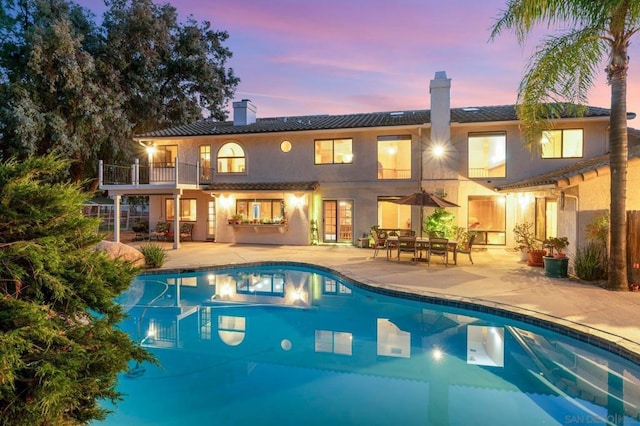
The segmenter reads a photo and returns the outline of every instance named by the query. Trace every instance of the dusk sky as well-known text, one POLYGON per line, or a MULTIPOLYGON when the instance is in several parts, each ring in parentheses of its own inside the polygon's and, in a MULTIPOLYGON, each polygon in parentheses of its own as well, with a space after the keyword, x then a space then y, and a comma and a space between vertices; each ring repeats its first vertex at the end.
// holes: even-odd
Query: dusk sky
MULTIPOLYGON (((430 108, 428 86, 436 71, 445 71, 452 80, 451 107, 515 104, 518 85, 528 60, 540 39, 533 38, 522 48, 511 33, 504 33, 494 42, 489 41, 489 29, 507 0, 449 0, 445 2, 429 0, 171 0, 183 22, 190 14, 198 21, 209 20, 214 29, 227 31, 230 36, 225 45, 234 53, 229 65, 241 80, 237 88, 235 100, 249 98, 256 105, 258 117, 367 112, 430 108)), ((630 48, 627 107, 629 111, 640 113, 640 34, 630 48)), ((610 89, 601 71, 588 100, 591 106, 610 107, 610 89)), ((100 0, 77 0, 100 15, 104 9, 100 0)), ((631 127, 640 128, 640 117, 629 122, 631 127)))

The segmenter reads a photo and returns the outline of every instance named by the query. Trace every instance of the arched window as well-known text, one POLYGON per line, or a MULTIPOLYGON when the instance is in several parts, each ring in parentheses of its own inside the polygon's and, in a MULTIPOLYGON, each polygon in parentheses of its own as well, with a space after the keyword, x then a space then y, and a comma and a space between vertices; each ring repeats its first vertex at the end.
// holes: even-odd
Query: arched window
POLYGON ((230 142, 225 144, 219 149, 217 157, 217 173, 242 173, 246 172, 245 155, 243 148, 237 143, 233 142, 230 142))

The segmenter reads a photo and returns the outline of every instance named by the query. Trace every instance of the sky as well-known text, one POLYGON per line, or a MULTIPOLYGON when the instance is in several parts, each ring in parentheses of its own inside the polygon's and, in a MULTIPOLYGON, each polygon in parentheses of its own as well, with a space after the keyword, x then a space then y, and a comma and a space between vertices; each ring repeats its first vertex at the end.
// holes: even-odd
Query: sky
MULTIPOLYGON (((493 41, 489 40, 491 27, 507 0, 237 0, 169 0, 183 22, 190 14, 198 21, 210 21, 213 29, 228 31, 229 37, 225 44, 234 54, 227 64, 240 79, 234 100, 251 99, 259 117, 354 113, 420 109, 429 109, 429 83, 437 71, 445 71, 451 80, 451 107, 460 107, 514 104, 517 98, 517 89, 529 59, 541 39, 534 37, 521 47, 512 32, 505 32, 493 41)), ((628 111, 640 114, 640 34, 630 49, 627 105, 628 111)), ((602 70, 590 92, 589 102, 591 106, 610 108, 610 89, 602 70)), ((99 15, 105 10, 101 0, 75 0, 99 15)), ((640 117, 628 124, 640 129, 640 117)))

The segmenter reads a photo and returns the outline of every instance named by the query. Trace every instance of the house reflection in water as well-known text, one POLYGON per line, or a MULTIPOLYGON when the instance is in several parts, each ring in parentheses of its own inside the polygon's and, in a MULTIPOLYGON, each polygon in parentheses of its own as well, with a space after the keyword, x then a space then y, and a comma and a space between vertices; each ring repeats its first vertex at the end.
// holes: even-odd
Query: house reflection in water
POLYGON ((122 299, 130 316, 122 327, 144 347, 154 350, 162 362, 164 350, 171 349, 184 365, 205 360, 208 365, 221 365, 220 370, 210 371, 212 377, 225 376, 221 383, 256 380, 254 370, 274 368, 281 373, 277 386, 292 386, 301 379, 300 370, 312 375, 349 373, 349 377, 392 379, 395 387, 404 383, 425 384, 420 397, 424 405, 418 419, 428 424, 433 415, 444 416, 444 423, 457 421, 458 410, 476 410, 483 415, 482 401, 508 395, 515 407, 532 405, 543 412, 547 419, 563 420, 564 416, 587 412, 596 415, 594 408, 636 418, 640 415, 640 374, 637 366, 568 338, 504 319, 463 310, 398 299, 351 286, 324 272, 274 266, 262 266, 244 269, 141 275, 122 299), (574 398, 559 409, 558 400, 574 398), (465 405, 462 401, 475 401, 476 405, 465 405))

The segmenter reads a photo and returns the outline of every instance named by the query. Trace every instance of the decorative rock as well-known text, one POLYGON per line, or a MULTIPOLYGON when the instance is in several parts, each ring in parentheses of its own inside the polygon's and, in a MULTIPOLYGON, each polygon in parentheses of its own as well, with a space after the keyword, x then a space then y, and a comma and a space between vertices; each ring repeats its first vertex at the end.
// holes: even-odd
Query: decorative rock
POLYGON ((134 266, 141 267, 145 267, 145 259, 143 254, 138 250, 128 245, 121 243, 110 241, 102 241, 96 246, 96 250, 101 250, 105 252, 110 259, 118 259, 131 262, 134 266))

